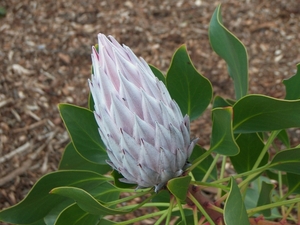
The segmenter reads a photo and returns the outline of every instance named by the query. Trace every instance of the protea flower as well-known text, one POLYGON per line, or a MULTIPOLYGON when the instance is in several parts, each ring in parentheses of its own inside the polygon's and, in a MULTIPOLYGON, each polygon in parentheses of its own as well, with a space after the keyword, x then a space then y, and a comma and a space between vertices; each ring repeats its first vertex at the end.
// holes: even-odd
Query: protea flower
POLYGON ((122 47, 113 37, 109 36, 109 40, 104 34, 98 34, 98 49, 92 47, 92 55, 93 73, 89 85, 95 104, 95 117, 99 127, 99 132, 103 141, 106 146, 109 159, 111 159, 106 162, 123 175, 122 182, 137 184, 138 188, 155 187, 156 192, 162 187, 172 178, 182 175, 188 159, 191 154, 197 140, 190 141, 190 125, 188 115, 183 116, 177 104, 170 96, 163 82, 159 81, 155 76, 146 62, 141 58, 137 58, 130 48, 124 45, 122 47))

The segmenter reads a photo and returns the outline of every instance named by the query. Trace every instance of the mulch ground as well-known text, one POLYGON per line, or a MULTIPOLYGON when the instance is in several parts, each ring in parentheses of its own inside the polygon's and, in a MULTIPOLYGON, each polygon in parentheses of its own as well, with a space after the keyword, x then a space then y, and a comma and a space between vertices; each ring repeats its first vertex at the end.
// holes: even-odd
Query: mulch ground
MULTIPOLYGON (((147 0, 143 1, 135 0, 128 1, 118 0, 89 1, 83 0, 70 1, 60 0, 55 1, 33 0, 1 0, 0 4, 6 11, 6 15, 0 18, 0 210, 17 203, 23 198, 37 180, 44 174, 57 169, 62 152, 69 139, 58 112, 57 103, 69 103, 87 107, 88 86, 86 81, 90 76, 90 61, 91 46, 97 43, 97 32, 112 35, 120 42, 132 48, 136 54, 163 71, 167 71, 173 53, 181 44, 186 44, 190 55, 197 69, 212 82, 215 93, 225 97, 234 97, 232 83, 227 74, 225 63, 212 51, 208 41, 208 27, 211 16, 218 3, 222 2, 222 12, 224 24, 246 45, 249 56, 250 93, 257 93, 279 98, 286 96, 282 80, 296 73, 296 64, 300 62, 300 0, 225 0, 221 1, 199 0, 147 0)), ((193 133, 200 138, 199 143, 205 147, 209 146, 210 122, 210 115, 207 113, 190 127, 193 133)))

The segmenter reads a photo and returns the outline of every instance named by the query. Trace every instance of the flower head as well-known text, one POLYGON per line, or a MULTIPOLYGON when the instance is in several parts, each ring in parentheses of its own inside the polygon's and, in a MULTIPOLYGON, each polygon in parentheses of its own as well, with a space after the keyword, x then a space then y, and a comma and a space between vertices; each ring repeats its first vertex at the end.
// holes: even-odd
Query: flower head
POLYGON ((98 34, 98 51, 94 46, 92 49, 92 55, 93 73, 89 85, 95 104, 95 117, 99 127, 99 133, 107 149, 109 160, 106 162, 123 175, 122 182, 137 184, 140 187, 150 187, 155 186, 155 192, 166 184, 168 180, 181 175, 191 153, 197 140, 190 141, 189 115, 183 116, 177 104, 170 96, 164 84, 157 79, 146 62, 141 58, 137 58, 130 48, 124 45, 120 45, 111 35, 108 39, 104 34, 98 34))

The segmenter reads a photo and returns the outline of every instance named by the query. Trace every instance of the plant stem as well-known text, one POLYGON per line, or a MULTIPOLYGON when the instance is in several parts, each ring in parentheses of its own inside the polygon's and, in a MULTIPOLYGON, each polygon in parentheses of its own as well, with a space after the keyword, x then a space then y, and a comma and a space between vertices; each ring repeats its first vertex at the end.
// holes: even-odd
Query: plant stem
MULTIPOLYGON (((219 179, 223 179, 225 170, 226 160, 227 157, 225 156, 223 156, 221 168, 220 175, 219 179)), ((222 189, 219 188, 217 194, 216 198, 219 199, 221 197, 222 193, 222 189)), ((229 188, 228 189, 229 191, 229 188)))
MULTIPOLYGON (((111 208, 111 206, 119 204, 124 202, 129 201, 136 198, 137 197, 139 197, 147 194, 151 191, 146 191, 148 192, 141 192, 137 193, 134 195, 133 195, 126 197, 113 201, 107 203, 106 206, 110 206, 111 208)), ((153 193, 152 195, 148 197, 149 199, 149 200, 153 197, 153 193)))
POLYGON ((211 174, 212 170, 214 169, 218 159, 220 156, 221 155, 217 154, 214 159, 210 166, 206 172, 204 178, 203 176, 202 182, 206 182, 206 181, 211 174))
POLYGON ((196 206, 205 217, 211 225, 218 223, 219 221, 223 221, 223 214, 213 209, 212 209, 211 205, 213 205, 212 201, 202 193, 201 189, 198 186, 190 185, 188 189, 187 200, 187 204, 192 208, 196 206))
MULTIPOLYGON (((266 165, 265 165, 261 167, 257 168, 253 170, 242 173, 232 176, 235 179, 250 175, 254 173, 259 173, 265 171, 270 165, 268 164, 266 165)), ((211 184, 213 184, 227 182, 230 180, 230 177, 226 177, 226 178, 221 179, 211 182, 211 184)))
POLYGON ((180 202, 180 200, 176 198, 177 204, 178 207, 181 215, 182 221, 183 219, 184 224, 186 224, 186 219, 185 214, 183 210, 182 205, 180 202))
POLYGON ((215 224, 211 218, 205 210, 194 197, 192 194, 188 193, 187 197, 196 205, 200 212, 204 215, 206 219, 211 225, 215 225, 215 224))
POLYGON ((193 208, 193 213, 194 225, 197 225, 198 223, 198 212, 196 207, 193 208))
POLYGON ((121 222, 118 222, 119 225, 135 224, 134 223, 136 222, 147 219, 153 217, 161 215, 165 213, 165 211, 158 211, 160 212, 156 212, 144 215, 140 217, 134 218, 133 219, 121 222))
POLYGON ((168 213, 168 211, 165 211, 165 213, 161 215, 159 219, 156 221, 154 225, 160 225, 162 222, 166 217, 168 213))
POLYGON ((192 167, 191 165, 187 170, 187 172, 193 171, 192 170, 196 167, 198 167, 196 166, 200 163, 207 157, 211 154, 214 149, 210 149, 208 150, 203 154, 193 161, 192 167))
MULTIPOLYGON (((283 196, 283 192, 282 187, 283 189, 282 184, 282 175, 281 171, 278 171, 278 176, 279 190, 279 194, 281 199, 283 196)), ((285 214, 285 207, 283 204, 281 207, 281 213, 283 216, 284 217, 288 216, 285 214)))
POLYGON ((280 131, 281 130, 275 130, 277 131, 272 131, 270 136, 261 152, 252 169, 252 170, 257 169, 266 153, 273 142, 275 138, 276 138, 280 131))
POLYGON ((288 200, 282 201, 280 201, 265 205, 257 207, 247 210, 248 216, 250 216, 260 211, 267 209, 278 207, 284 205, 292 204, 295 203, 299 203, 300 199, 300 198, 297 198, 288 200))
MULTIPOLYGON (((170 204, 167 212, 167 216, 166 223, 164 224, 168 224, 170 223, 171 213, 172 215, 172 210, 174 206, 175 200, 174 196, 171 195, 170 204)), ((180 200, 179 202, 178 206, 180 204, 180 200)))
POLYGON ((193 184, 200 186, 202 187, 200 188, 205 187, 212 187, 221 189, 229 191, 230 189, 230 188, 224 185, 217 184, 211 183, 206 183, 198 181, 194 181, 190 183, 193 184))

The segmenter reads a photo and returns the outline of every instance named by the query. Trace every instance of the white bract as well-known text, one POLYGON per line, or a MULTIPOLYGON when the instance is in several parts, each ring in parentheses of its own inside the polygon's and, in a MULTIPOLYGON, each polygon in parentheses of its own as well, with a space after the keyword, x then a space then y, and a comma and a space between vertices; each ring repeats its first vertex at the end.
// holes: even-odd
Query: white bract
POLYGON ((137 184, 139 188, 155 186, 155 191, 157 191, 166 184, 168 180, 182 175, 184 169, 195 145, 197 140, 190 141, 190 124, 188 115, 183 116, 177 104, 170 96, 163 82, 159 81, 155 76, 146 62, 141 58, 137 58, 130 48, 124 45, 122 47, 111 35, 108 39, 104 34, 98 34, 98 51, 94 46, 92 49, 92 55, 93 73, 89 85, 95 104, 95 117, 99 127, 99 132, 103 142, 106 146, 109 159, 111 159, 106 162, 123 175, 122 182, 137 184))

